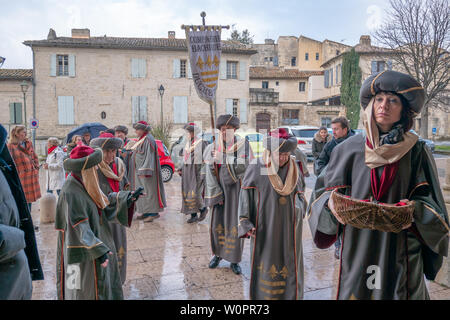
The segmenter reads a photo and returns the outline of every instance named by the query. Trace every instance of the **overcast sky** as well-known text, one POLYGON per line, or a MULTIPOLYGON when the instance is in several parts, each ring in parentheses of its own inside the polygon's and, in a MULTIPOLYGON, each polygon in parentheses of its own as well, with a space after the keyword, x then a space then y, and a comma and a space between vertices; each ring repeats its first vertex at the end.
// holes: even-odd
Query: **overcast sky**
MULTIPOLYGON (((18 1, 0 0, 0 56, 7 58, 3 68, 32 68, 32 60, 31 49, 21 43, 26 40, 37 40, 46 39, 49 28, 53 28, 58 36, 71 36, 71 28, 89 28, 92 36, 155 37, 167 37, 167 31, 175 30, 177 38, 185 38, 180 28, 182 24, 201 24, 200 11, 207 11, 206 24, 234 25, 239 30, 248 29, 254 37, 255 43, 263 43, 265 38, 277 39, 279 35, 305 36, 319 40, 329 39, 355 46, 361 34, 370 34, 380 23, 384 10, 388 5, 388 0, 298 0, 294 1, 280 0, 273 1, 253 0, 211 0, 207 1, 165 0, 26 0, 18 1)), ((224 31, 221 39, 228 39, 229 31, 224 31)))

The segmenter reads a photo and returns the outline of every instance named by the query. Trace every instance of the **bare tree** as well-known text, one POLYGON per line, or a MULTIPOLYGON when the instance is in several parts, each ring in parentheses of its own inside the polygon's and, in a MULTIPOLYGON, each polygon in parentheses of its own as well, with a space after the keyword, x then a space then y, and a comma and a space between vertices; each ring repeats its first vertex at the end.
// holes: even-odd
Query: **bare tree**
POLYGON ((448 99, 450 76, 450 13, 449 0, 390 0, 391 8, 386 10, 384 22, 374 34, 375 39, 383 46, 393 50, 397 53, 393 55, 394 62, 402 71, 407 73, 419 81, 425 90, 425 105, 421 113, 421 122, 420 133, 422 137, 427 138, 428 134, 428 119, 430 107, 439 107, 449 112, 448 99))

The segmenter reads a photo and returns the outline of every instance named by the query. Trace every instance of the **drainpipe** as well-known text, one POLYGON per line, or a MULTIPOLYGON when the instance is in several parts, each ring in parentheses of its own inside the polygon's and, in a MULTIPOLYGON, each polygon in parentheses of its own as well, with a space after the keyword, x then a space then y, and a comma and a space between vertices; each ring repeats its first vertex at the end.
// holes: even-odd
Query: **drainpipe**
MULTIPOLYGON (((35 54, 34 49, 31 45, 33 60, 33 64, 32 83, 32 90, 33 102, 33 118, 36 119, 36 102, 35 98, 36 94, 36 90, 35 85, 36 87, 35 76, 35 54)), ((33 147, 36 151, 36 130, 34 127, 32 130, 33 147)))

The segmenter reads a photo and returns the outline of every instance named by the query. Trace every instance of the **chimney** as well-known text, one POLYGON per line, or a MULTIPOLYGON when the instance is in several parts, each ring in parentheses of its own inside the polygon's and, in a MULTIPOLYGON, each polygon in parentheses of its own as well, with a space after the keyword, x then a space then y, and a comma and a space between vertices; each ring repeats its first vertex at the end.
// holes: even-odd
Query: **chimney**
POLYGON ((56 33, 54 30, 55 29, 50 28, 47 38, 47 40, 55 40, 57 38, 56 33))
POLYGON ((89 39, 90 37, 90 30, 86 28, 84 29, 72 29, 72 38, 85 39, 89 39))
POLYGON ((168 38, 171 39, 175 39, 175 31, 168 31, 168 38))
POLYGON ((369 46, 371 46, 371 40, 370 35, 362 35, 360 38, 360 45, 369 46))

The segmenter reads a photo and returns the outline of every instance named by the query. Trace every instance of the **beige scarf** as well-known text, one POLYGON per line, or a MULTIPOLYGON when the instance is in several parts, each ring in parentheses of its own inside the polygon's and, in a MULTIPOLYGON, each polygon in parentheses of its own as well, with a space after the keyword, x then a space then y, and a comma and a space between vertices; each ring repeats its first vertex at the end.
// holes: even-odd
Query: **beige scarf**
POLYGON ((106 177, 120 182, 122 180, 125 173, 125 168, 122 159, 118 158, 116 158, 118 161, 118 170, 119 176, 116 175, 108 164, 103 160, 98 166, 101 171, 106 177))
POLYGON ((219 132, 219 151, 223 153, 229 154, 233 154, 240 149, 245 145, 245 138, 238 140, 237 142, 227 149, 225 148, 225 144, 224 144, 222 132, 219 132))
POLYGON ((97 172, 97 166, 93 166, 92 168, 86 169, 81 170, 81 174, 84 186, 87 192, 98 208, 103 209, 109 205, 108 199, 105 195, 101 190, 99 184, 97 172))
POLYGON ((266 165, 268 171, 267 173, 272 186, 277 193, 282 196, 286 196, 291 195, 295 188, 296 188, 299 176, 299 171, 296 163, 292 155, 289 160, 289 168, 287 174, 286 179, 284 184, 275 169, 275 165, 273 163, 271 154, 268 150, 264 150, 263 155, 263 161, 266 165))
POLYGON ((371 169, 397 162, 414 146, 418 139, 417 135, 409 131, 404 133, 404 140, 395 144, 385 144, 380 146, 379 130, 374 119, 373 112, 375 98, 372 98, 363 114, 363 121, 367 138, 373 146, 373 150, 365 143, 365 163, 371 169))
POLYGON ((195 149, 203 140, 202 139, 196 140, 192 145, 190 139, 186 142, 185 149, 186 154, 188 154, 192 153, 195 149))

